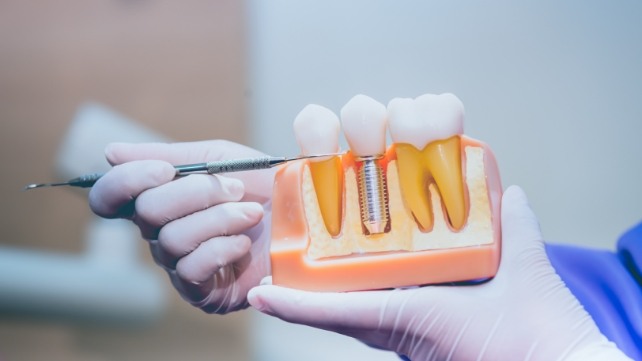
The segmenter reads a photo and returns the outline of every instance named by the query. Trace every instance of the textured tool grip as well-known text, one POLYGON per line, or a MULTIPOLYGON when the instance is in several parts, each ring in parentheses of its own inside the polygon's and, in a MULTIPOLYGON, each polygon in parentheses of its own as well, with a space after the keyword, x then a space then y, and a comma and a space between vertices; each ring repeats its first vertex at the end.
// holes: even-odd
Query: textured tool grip
POLYGON ((97 180, 101 178, 104 175, 101 173, 92 173, 94 174, 89 174, 78 177, 68 181, 68 185, 71 186, 76 187, 87 188, 91 187, 95 184, 97 180))
POLYGON ((207 162, 207 172, 210 174, 233 172, 250 170, 265 169, 271 167, 271 159, 268 157, 263 157, 259 158, 255 158, 235 160, 228 160, 212 162, 207 162))

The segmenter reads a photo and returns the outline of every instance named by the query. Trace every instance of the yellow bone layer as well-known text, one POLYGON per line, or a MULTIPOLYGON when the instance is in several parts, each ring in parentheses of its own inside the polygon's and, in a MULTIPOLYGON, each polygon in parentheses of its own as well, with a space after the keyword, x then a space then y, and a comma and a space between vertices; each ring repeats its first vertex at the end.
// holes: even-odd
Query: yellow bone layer
POLYGON ((345 211, 341 237, 333 238, 324 226, 309 169, 304 170, 302 187, 304 208, 310 235, 310 243, 308 249, 308 256, 313 259, 317 259, 363 253, 394 251, 413 251, 462 247, 487 244, 491 244, 494 240, 493 235, 492 220, 484 167, 484 152, 482 148, 467 146, 465 150, 465 180, 469 193, 470 210, 467 223, 458 233, 451 230, 441 204, 441 199, 433 183, 429 187, 430 196, 434 217, 434 225, 430 232, 422 232, 417 226, 412 215, 404 206, 402 199, 397 168, 394 160, 388 164, 388 180, 391 222, 391 229, 388 233, 371 236, 363 236, 361 227, 357 185, 354 171, 350 167, 345 174, 345 211))

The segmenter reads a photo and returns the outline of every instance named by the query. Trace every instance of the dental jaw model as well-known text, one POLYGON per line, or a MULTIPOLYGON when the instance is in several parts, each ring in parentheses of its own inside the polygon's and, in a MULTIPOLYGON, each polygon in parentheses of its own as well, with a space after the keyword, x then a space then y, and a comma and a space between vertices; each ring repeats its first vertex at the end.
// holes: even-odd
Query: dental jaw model
MULTIPOLYGON (((324 160, 295 162, 280 169, 276 177, 273 201, 273 219, 271 251, 273 283, 290 287, 318 291, 342 291, 374 289, 482 279, 493 277, 499 264, 500 242, 499 206, 501 197, 501 185, 493 154, 486 145, 463 135, 463 104, 452 94, 433 95, 427 94, 414 99, 392 99, 387 108, 370 98, 358 94, 341 109, 343 130, 351 149, 347 155, 324 160), (386 121, 394 144, 386 150, 385 139, 386 121)), ((338 150, 338 119, 329 109, 311 105, 305 108, 295 119, 295 135, 304 154, 334 152, 338 150)))

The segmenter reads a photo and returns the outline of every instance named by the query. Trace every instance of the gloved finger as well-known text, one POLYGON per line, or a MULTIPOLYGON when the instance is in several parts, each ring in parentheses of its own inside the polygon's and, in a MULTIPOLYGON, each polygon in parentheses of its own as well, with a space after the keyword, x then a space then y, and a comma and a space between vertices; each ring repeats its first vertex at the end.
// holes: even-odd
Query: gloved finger
POLYGON ((501 210, 502 222, 502 230, 503 248, 504 254, 510 254, 518 252, 525 247, 528 247, 532 241, 542 241, 542 237, 538 221, 535 215, 529 205, 528 200, 523 190, 517 186, 511 186, 503 193, 501 210))
POLYGON ((248 301, 253 307, 262 312, 279 318, 285 321, 343 333, 351 336, 360 330, 368 330, 375 331, 388 326, 380 323, 383 322, 381 309, 393 292, 389 291, 371 291, 340 293, 321 293, 304 291, 270 285, 261 285, 251 289, 247 297, 248 301))
POLYGON ((541 269, 542 262, 548 262, 538 221, 530 207, 526 196, 522 189, 516 186, 511 186, 504 192, 502 200, 502 255, 498 272, 495 278, 495 284, 505 279, 514 278, 519 274, 525 276, 537 269, 541 269))
POLYGON ((132 216, 134 211, 134 201, 140 194, 147 190, 167 183, 174 179, 175 175, 175 170, 169 163, 161 161, 138 161, 120 165, 115 167, 98 180, 89 193, 89 205, 93 212, 102 217, 109 218, 128 218, 132 216))
MULTIPOLYGON (((266 155, 258 151, 240 144, 224 140, 213 140, 208 141, 181 143, 145 143, 141 144, 119 143, 113 143, 107 146, 105 152, 107 160, 113 165, 136 160, 149 159, 157 159, 166 161, 174 165, 187 164, 220 160, 259 157, 266 155)), ((245 185, 246 192, 244 200, 263 203, 267 201, 272 191, 272 182, 270 178, 274 176, 275 169, 267 169, 248 172, 240 172, 230 173, 226 175, 241 180, 245 185)))
POLYGON ((230 274, 218 275, 223 278, 227 278, 232 277, 230 284, 233 283, 236 277, 233 267, 228 267, 248 253, 252 243, 249 237, 245 235, 234 235, 232 236, 226 236, 216 237, 200 244, 198 248, 188 255, 180 259, 176 265, 176 277, 183 291, 183 295, 189 302, 198 302, 211 293, 217 285, 217 272, 224 270, 230 274))
POLYGON ((238 201, 243 197, 244 189, 243 183, 238 180, 227 177, 195 174, 162 185, 145 191, 139 195, 135 203, 136 213, 136 223, 141 229, 144 239, 157 239, 159 229, 166 224, 174 220, 216 205, 221 203, 238 201))
POLYGON ((166 161, 175 165, 192 163, 197 162, 204 162, 243 157, 258 157, 264 154, 253 149, 239 144, 224 140, 211 140, 209 141, 178 143, 112 143, 107 146, 105 150, 105 154, 108 161, 113 165, 119 164, 136 160, 153 159, 157 159, 166 161))
POLYGON ((261 221, 263 213, 263 207, 257 203, 245 202, 227 202, 192 214, 169 223, 161 229, 158 238, 159 249, 155 254, 159 263, 169 268, 174 268, 178 259, 187 255, 196 249, 203 242, 215 237, 240 234, 256 225, 261 221))

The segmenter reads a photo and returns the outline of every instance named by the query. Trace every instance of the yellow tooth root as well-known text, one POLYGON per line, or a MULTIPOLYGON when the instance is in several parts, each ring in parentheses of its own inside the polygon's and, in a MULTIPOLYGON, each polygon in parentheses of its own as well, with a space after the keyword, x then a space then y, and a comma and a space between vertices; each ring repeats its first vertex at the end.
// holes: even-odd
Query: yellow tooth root
POLYGON ((461 149, 459 135, 446 139, 432 142, 426 146, 422 152, 424 156, 425 161, 441 195, 452 227, 456 230, 460 230, 466 222, 467 212, 466 210, 462 171, 461 149))
POLYGON ((424 157, 420 151, 412 145, 403 143, 396 144, 395 152, 396 150, 397 163, 401 192, 406 205, 413 215, 419 227, 423 231, 428 231, 432 229, 433 225, 433 213, 430 205, 427 182, 428 178, 424 157))
POLYGON ((341 233, 343 186, 343 173, 340 157, 333 157, 326 160, 315 162, 309 162, 310 170, 321 213, 327 230, 334 238, 341 233))

